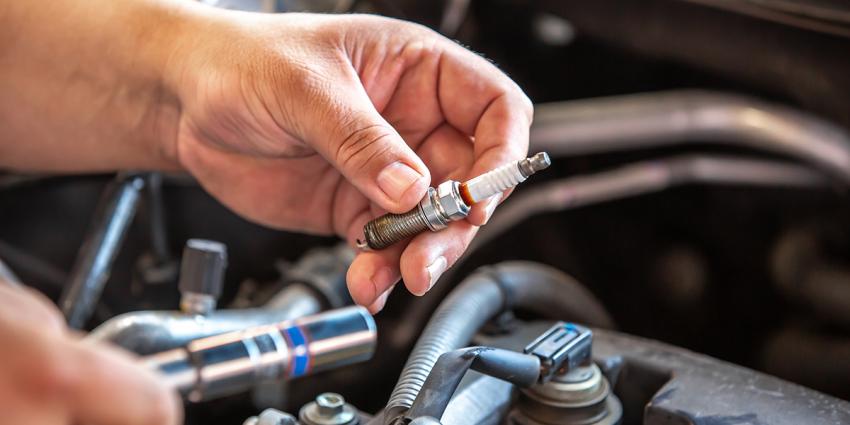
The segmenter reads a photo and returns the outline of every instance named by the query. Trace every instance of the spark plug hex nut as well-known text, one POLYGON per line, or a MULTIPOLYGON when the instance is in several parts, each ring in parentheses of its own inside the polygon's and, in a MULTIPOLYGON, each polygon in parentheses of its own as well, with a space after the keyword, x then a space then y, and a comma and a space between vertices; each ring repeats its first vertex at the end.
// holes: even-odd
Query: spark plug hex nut
POLYGON ((447 222, 459 220, 468 216, 470 208, 462 198, 460 191, 460 183, 456 181, 451 180, 441 183, 437 188, 437 205, 446 221, 447 222))

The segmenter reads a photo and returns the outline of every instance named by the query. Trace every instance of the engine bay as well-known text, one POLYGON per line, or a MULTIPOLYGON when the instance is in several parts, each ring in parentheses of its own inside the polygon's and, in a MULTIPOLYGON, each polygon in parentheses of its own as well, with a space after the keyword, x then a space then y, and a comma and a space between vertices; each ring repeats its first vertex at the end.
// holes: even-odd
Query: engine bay
POLYGON ((335 239, 273 230, 245 221, 215 200, 187 175, 142 172, 81 176, 0 174, 0 258, 13 274, 57 303, 73 326, 143 357, 185 394, 187 424, 319 425, 392 424, 638 425, 850 424, 850 206, 846 191, 850 173, 850 8, 837 1, 604 0, 594 1, 218 1, 217 6, 267 12, 313 11, 377 13, 423 23, 494 61, 527 92, 536 105, 529 153, 548 152, 553 165, 518 188, 479 232, 465 256, 422 298, 396 289, 383 311, 373 317, 352 303, 344 277, 356 251, 335 239))

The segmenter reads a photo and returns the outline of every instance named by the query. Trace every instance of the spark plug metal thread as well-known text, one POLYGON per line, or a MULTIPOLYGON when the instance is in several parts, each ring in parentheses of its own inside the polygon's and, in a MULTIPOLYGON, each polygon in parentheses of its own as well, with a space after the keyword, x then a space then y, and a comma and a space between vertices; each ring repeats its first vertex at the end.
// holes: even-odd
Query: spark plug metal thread
POLYGON ((357 246, 362 249, 380 250, 427 230, 438 231, 447 227, 450 222, 465 218, 469 213, 471 206, 517 185, 535 173, 548 167, 552 163, 544 151, 531 157, 501 166, 463 183, 451 180, 442 183, 436 188, 429 188, 427 193, 417 207, 403 214, 386 214, 367 223, 364 227, 364 240, 357 240, 357 246))

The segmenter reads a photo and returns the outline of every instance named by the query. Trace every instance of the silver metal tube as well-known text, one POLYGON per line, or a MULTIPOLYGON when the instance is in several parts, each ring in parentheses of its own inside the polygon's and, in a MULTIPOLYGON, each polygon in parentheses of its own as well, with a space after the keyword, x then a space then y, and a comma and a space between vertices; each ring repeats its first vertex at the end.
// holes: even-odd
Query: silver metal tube
POLYGON ((741 159, 701 155, 690 155, 660 160, 640 162, 623 166, 613 170, 563 179, 538 185, 515 195, 498 209, 487 225, 482 227, 470 247, 469 252, 488 243, 511 228, 528 218, 541 213, 566 210, 658 191, 685 184, 700 183, 805 188, 829 186, 827 178, 819 173, 806 167, 772 160, 741 159))
POLYGON ((373 355, 377 339, 376 324, 365 308, 356 306, 330 311, 316 315, 270 325, 264 325, 193 341, 183 347, 143 358, 147 366, 159 372, 167 382, 191 401, 201 401, 232 394, 252 388, 257 383, 271 379, 286 380, 367 360, 373 355))
POLYGON ((88 320, 94 310, 109 276, 114 261, 137 209, 140 193, 145 184, 145 177, 137 174, 121 174, 109 185, 99 206, 91 228, 79 252, 67 285, 60 298, 59 305, 71 328, 82 328, 88 320))
POLYGON ((286 286, 276 294, 260 308, 216 310, 202 316, 173 311, 144 311, 132 312, 117 316, 105 322, 92 331, 86 338, 110 342, 141 355, 150 354, 182 346, 192 340, 264 324, 269 324, 314 314, 324 309, 342 307, 351 304, 345 281, 346 272, 354 257, 354 250, 343 244, 328 248, 318 248, 308 252, 284 273, 283 282, 286 286))
POLYGON ((533 150, 544 150, 555 156, 590 154, 621 150, 630 150, 695 142, 722 143, 787 155, 817 166, 846 182, 850 182, 850 136, 847 131, 819 118, 801 111, 743 96, 705 91, 673 91, 553 103, 537 105, 531 135, 530 145, 533 150))
POLYGON ((22 286, 22 282, 14 272, 0 259, 0 282, 11 286, 16 287, 22 286))
POLYGON ((87 339, 110 342, 141 355, 150 354, 178 347, 196 339, 261 325, 279 322, 318 313, 322 308, 321 302, 311 290, 304 285, 293 284, 280 291, 264 308, 244 309, 218 310, 205 315, 188 315, 178 311, 148 311, 132 312, 117 316, 105 322, 88 335, 87 339))

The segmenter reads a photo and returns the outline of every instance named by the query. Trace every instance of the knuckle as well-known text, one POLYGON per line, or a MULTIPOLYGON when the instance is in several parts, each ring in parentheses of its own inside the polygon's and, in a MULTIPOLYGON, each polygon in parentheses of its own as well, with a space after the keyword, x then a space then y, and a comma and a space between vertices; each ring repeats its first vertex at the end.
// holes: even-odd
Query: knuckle
POLYGON ((334 149, 335 162, 344 169, 350 172, 358 172, 363 170, 376 158, 386 153, 389 147, 382 142, 394 137, 392 130, 383 124, 370 124, 361 126, 351 125, 342 132, 344 136, 334 149))

